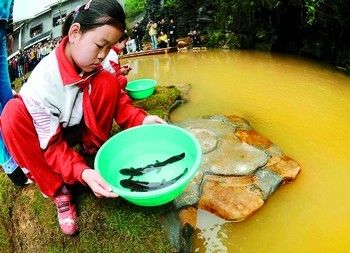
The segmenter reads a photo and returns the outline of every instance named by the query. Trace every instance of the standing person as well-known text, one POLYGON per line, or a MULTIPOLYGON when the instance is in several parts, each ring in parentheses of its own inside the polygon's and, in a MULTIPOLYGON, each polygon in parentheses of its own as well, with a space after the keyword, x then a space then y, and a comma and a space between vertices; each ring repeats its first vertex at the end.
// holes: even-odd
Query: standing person
POLYGON ((23 50, 20 50, 20 51, 18 55, 17 68, 18 72, 18 76, 21 77, 22 77, 24 73, 23 74, 24 59, 24 55, 23 50))
POLYGON ((26 49, 24 52, 23 50, 23 71, 24 77, 29 71, 29 62, 28 53, 26 49))
POLYGON ((192 41, 192 46, 195 48, 201 47, 201 41, 199 33, 198 34, 196 30, 193 30, 193 31, 189 33, 190 37, 192 41))
POLYGON ((101 145, 108 139, 114 119, 123 129, 142 124, 167 123, 157 116, 147 114, 142 110, 133 106, 129 97, 121 90, 117 80, 113 75, 101 68, 101 63, 108 53, 110 49, 119 39, 125 29, 125 14, 120 4, 115 0, 91 0, 68 15, 63 26, 62 33, 64 37, 58 47, 38 64, 25 84, 20 91, 20 96, 9 101, 4 109, 1 121, 4 140, 16 161, 30 171, 41 192, 51 198, 57 208, 59 225, 64 234, 72 235, 78 232, 76 207, 72 203, 69 186, 76 183, 88 185, 97 197, 115 198, 117 196, 103 180, 98 172, 88 166, 84 158, 70 146, 73 140, 78 139, 84 152, 88 154, 94 154, 101 145))
POLYGON ((167 34, 167 26, 168 26, 166 21, 165 18, 162 18, 160 22, 158 23, 159 31, 160 32, 164 32, 162 33, 167 34))
POLYGON ((151 19, 147 25, 148 32, 151 39, 152 49, 157 49, 158 44, 157 41, 157 36, 158 32, 157 31, 157 23, 152 21, 151 19))
POLYGON ((174 21, 175 20, 171 18, 170 20, 169 29, 168 28, 169 32, 169 46, 172 47, 176 47, 177 43, 176 38, 177 40, 177 26, 174 21))
POLYGON ((134 40, 135 38, 136 48, 136 52, 141 51, 143 50, 142 41, 144 33, 144 32, 139 23, 137 22, 136 22, 133 27, 132 32, 134 40))
MULTIPOLYGON (((13 0, 1 0, 0 3, 0 115, 2 112, 3 108, 8 101, 13 97, 12 92, 11 85, 9 77, 7 56, 6 37, 6 33, 9 33, 9 36, 11 36, 12 30, 12 20, 13 0)), ((27 180, 27 178, 20 167, 17 164, 11 156, 6 147, 0 134, 0 163, 5 172, 14 183, 19 186, 24 185, 27 180)))
POLYGON ((31 71, 33 70, 35 66, 36 56, 36 52, 33 47, 32 49, 31 47, 29 55, 29 70, 31 71))

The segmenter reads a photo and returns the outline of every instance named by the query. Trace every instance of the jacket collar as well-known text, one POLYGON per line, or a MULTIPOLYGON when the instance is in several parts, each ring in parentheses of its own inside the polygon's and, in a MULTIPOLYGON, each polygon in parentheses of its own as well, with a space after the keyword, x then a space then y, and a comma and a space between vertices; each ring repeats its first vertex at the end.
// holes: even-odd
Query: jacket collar
POLYGON ((83 73, 85 72, 78 73, 74 66, 69 60, 65 54, 65 48, 68 42, 68 38, 66 35, 62 40, 58 46, 56 50, 56 55, 59 69, 63 84, 64 85, 70 85, 77 84, 79 87, 79 83, 87 81, 91 77, 98 72, 102 70, 102 66, 101 66, 96 70, 92 72, 88 73, 83 73))
POLYGON ((121 50, 117 47, 114 45, 112 46, 112 50, 113 50, 118 54, 122 53, 121 52, 121 50))

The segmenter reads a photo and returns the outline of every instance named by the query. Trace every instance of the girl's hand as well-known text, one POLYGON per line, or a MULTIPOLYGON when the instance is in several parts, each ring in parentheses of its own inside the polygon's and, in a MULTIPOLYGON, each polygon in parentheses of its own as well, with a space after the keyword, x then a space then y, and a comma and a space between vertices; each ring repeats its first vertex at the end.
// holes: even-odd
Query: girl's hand
POLYGON ((128 75, 128 74, 132 68, 128 65, 123 65, 120 70, 123 75, 128 75))
POLYGON ((167 124, 167 122, 159 117, 160 116, 154 115, 149 115, 145 117, 142 123, 143 125, 148 124, 156 124, 158 123, 163 124, 167 124))
POLYGON ((88 185, 96 196, 99 197, 115 198, 119 196, 118 195, 112 192, 112 190, 103 180, 97 171, 96 171, 92 169, 88 168, 82 171, 82 178, 84 182, 88 185))

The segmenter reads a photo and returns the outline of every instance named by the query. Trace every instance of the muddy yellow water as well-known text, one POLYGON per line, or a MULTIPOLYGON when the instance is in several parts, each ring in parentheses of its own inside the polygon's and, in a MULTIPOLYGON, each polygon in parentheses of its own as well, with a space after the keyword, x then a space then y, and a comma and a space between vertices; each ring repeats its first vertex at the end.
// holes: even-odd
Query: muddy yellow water
POLYGON ((299 162, 302 167, 301 173, 292 184, 282 186, 271 196, 257 213, 240 223, 231 223, 219 221, 204 212, 199 214, 204 232, 198 232, 193 252, 345 252, 350 252, 350 77, 340 73, 329 67, 302 58, 258 52, 242 51, 208 51, 204 52, 186 52, 121 60, 135 67, 129 79, 145 77, 155 78, 161 84, 191 83, 190 101, 174 111, 170 120, 175 122, 191 117, 214 114, 235 114, 248 120, 252 127, 275 143, 287 154, 299 162))

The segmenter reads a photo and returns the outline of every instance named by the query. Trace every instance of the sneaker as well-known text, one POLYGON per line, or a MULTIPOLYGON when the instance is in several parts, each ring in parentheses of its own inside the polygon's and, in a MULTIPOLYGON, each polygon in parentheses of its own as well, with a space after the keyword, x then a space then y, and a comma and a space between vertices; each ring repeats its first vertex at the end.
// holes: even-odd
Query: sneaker
POLYGON ((77 215, 75 205, 72 204, 72 198, 70 193, 68 189, 64 186, 63 185, 62 191, 57 196, 53 197, 53 200, 56 206, 58 215, 58 219, 60 227, 63 233, 67 235, 73 235, 77 233, 78 231, 77 219, 77 215))
POLYGON ((22 167, 22 170, 28 179, 27 180, 25 183, 26 185, 34 183, 35 181, 30 171, 28 170, 24 167, 22 167))

